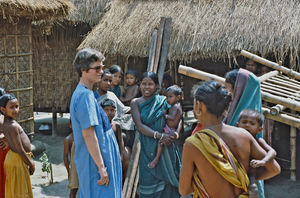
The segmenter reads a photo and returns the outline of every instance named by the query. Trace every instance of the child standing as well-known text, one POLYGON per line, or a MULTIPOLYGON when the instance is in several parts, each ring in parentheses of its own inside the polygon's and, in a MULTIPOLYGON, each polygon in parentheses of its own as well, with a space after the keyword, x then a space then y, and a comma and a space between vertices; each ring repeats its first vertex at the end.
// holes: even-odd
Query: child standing
MULTIPOLYGON (((166 125, 164 129, 165 133, 170 134, 176 134, 177 140, 179 137, 177 130, 181 122, 182 114, 182 110, 181 106, 179 102, 181 98, 182 92, 181 88, 176 85, 174 85, 167 88, 165 94, 167 99, 167 103, 172 106, 168 110, 167 114, 164 112, 166 120, 166 125)), ((160 156, 162 152, 163 148, 161 144, 157 144, 157 152, 155 158, 148 165, 149 168, 153 168, 158 164, 160 156)), ((154 135, 154 139, 156 136, 157 131, 154 135)))
MULTIPOLYGON (((75 147, 73 135, 73 130, 64 140, 64 152, 63 154, 64 164, 66 168, 68 175, 69 184, 68 186, 70 190, 69 198, 75 198, 79 187, 78 178, 78 176, 76 170, 74 159, 75 151, 75 147)), ((70 128, 72 129, 72 125, 71 120, 70 118, 69 127, 70 128)))
POLYGON ((32 175, 35 170, 35 166, 30 158, 32 154, 31 149, 30 141, 28 137, 21 127, 15 120, 18 115, 19 111, 19 104, 17 98, 12 94, 4 94, 0 99, 0 106, 1 110, 4 115, 4 119, 3 126, 1 126, 1 130, 3 131, 7 141, 10 148, 6 156, 4 163, 4 167, 6 175, 5 188, 5 197, 33 197, 30 178, 29 174, 32 175))
MULTIPOLYGON (((263 186, 261 189, 263 190, 259 191, 257 190, 257 186, 255 178, 255 168, 259 167, 264 166, 269 162, 275 159, 276 153, 276 151, 270 146, 269 146, 263 138, 256 138, 256 135, 260 133, 262 131, 263 127, 264 118, 263 117, 259 112, 253 109, 245 109, 240 113, 239 120, 237 123, 237 127, 240 127, 245 129, 256 139, 259 144, 267 153, 267 155, 262 159, 261 160, 253 159, 250 161, 250 165, 253 169, 249 170, 250 174, 250 178, 249 193, 250 197, 256 198, 257 197, 261 197, 264 195, 263 186)), ((259 185, 263 185, 263 183, 260 179, 258 182, 259 185)))
POLYGON ((126 79, 126 84, 127 86, 125 90, 124 97, 122 96, 121 95, 120 99, 125 105, 129 106, 132 99, 138 97, 139 91, 139 86, 135 83, 137 83, 137 78, 138 74, 137 71, 129 69, 126 73, 125 75, 126 79))
POLYGON ((119 98, 122 96, 122 90, 120 86, 120 85, 122 78, 123 72, 120 66, 116 65, 112 65, 109 69, 109 71, 112 75, 112 81, 111 88, 108 90, 111 91, 119 98))
POLYGON ((123 172, 122 178, 123 184, 126 177, 127 170, 130 158, 131 153, 131 149, 129 147, 125 146, 124 145, 124 139, 125 134, 123 135, 120 125, 118 122, 113 121, 114 116, 115 118, 116 110, 116 106, 113 100, 107 99, 106 99, 101 102, 101 105, 106 114, 108 118, 112 128, 115 134, 119 147, 120 154, 122 163, 122 174, 123 172))

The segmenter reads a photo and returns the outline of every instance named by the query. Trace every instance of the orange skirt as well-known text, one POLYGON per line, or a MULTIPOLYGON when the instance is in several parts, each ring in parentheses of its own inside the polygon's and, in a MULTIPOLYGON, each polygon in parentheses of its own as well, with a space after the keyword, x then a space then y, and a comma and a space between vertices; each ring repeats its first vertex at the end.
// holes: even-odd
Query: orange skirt
POLYGON ((4 164, 5 174, 6 172, 5 189, 5 197, 8 198, 32 198, 33 196, 30 178, 28 166, 26 165, 19 154, 9 150, 6 156, 4 164))

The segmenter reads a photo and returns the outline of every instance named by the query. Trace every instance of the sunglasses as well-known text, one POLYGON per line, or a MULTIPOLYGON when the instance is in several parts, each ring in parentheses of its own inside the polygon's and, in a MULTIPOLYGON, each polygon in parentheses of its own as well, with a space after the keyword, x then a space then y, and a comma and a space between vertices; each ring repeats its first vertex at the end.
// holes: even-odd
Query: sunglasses
POLYGON ((100 72, 101 70, 104 66, 105 65, 101 65, 93 68, 90 68, 88 69, 92 69, 96 71, 96 72, 100 72))

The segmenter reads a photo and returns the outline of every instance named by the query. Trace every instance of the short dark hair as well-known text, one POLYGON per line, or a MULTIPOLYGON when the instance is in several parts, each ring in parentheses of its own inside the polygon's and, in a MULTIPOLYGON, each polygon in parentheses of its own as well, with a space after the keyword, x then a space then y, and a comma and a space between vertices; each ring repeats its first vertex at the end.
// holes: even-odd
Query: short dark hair
POLYGON ((10 100, 12 100, 16 99, 15 95, 11 93, 9 93, 2 95, 0 98, 0 107, 4 107, 5 108, 7 104, 10 100))
POLYGON ((87 71, 90 67, 91 64, 97 61, 104 61, 105 59, 104 55, 100 52, 94 49, 90 48, 85 48, 81 50, 76 54, 73 64, 80 78, 82 75, 82 71, 80 70, 85 70, 87 71))
POLYGON ((243 116, 250 116, 256 118, 260 126, 262 127, 264 123, 264 117, 261 113, 254 109, 245 109, 240 113, 239 117, 239 121, 238 119, 239 122, 241 120, 243 116))
POLYGON ((118 65, 113 65, 109 67, 109 70, 111 73, 112 74, 120 72, 122 75, 123 73, 123 72, 120 66, 118 65))
POLYGON ((230 94, 228 90, 219 83, 215 81, 207 81, 200 85, 196 90, 194 94, 194 97, 196 101, 198 101, 203 102, 206 106, 207 110, 211 113, 217 116, 221 116, 228 107, 232 99, 230 94))
POLYGON ((111 106, 115 108, 116 108, 116 105, 114 101, 110 99, 107 98, 105 99, 101 102, 102 109, 103 108, 107 106, 111 106))
POLYGON ((137 71, 132 69, 128 69, 125 74, 125 75, 129 74, 135 76, 136 80, 138 77, 138 72, 137 71))
POLYGON ((107 75, 111 75, 112 74, 108 69, 104 69, 106 70, 103 70, 103 72, 101 76, 101 78, 102 78, 107 75))
POLYGON ((230 83, 232 85, 232 89, 234 89, 236 81, 238 74, 239 69, 235 69, 230 71, 225 74, 225 82, 230 83))
POLYGON ((165 92, 165 93, 170 92, 176 95, 177 96, 181 96, 182 95, 182 91, 180 87, 176 85, 171 85, 173 86, 168 87, 165 92))
POLYGON ((158 85, 159 84, 158 77, 154 72, 148 71, 149 72, 144 72, 143 74, 143 78, 141 79, 148 78, 149 78, 153 80, 156 85, 158 85))

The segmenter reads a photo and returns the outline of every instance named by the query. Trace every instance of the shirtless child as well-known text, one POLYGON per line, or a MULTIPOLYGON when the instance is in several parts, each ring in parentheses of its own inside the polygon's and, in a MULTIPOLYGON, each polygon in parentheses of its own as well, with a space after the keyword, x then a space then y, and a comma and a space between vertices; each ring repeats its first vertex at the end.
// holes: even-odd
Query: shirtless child
MULTIPOLYGON (((179 101, 181 98, 182 92, 181 88, 176 85, 175 85, 168 87, 165 92, 168 104, 170 104, 171 108, 169 109, 167 114, 164 112, 166 120, 166 125, 164 129, 165 133, 168 134, 176 134, 177 139, 179 138, 179 134, 177 133, 177 129, 180 123, 182 115, 182 109, 180 104, 179 101)), ((149 168, 154 168, 157 164, 159 161, 161 154, 163 150, 163 146, 159 143, 157 146, 157 152, 155 158, 148 165, 149 168)))
POLYGON ((5 190, 5 197, 33 197, 30 178, 29 174, 31 175, 35 172, 35 167, 34 163, 30 160, 31 152, 31 148, 30 141, 28 137, 21 127, 15 120, 18 115, 19 111, 19 104, 17 98, 12 94, 4 94, 0 99, 0 109, 4 115, 4 122, 1 130, 3 131, 7 141, 10 148, 8 152, 4 163, 4 167, 6 175, 5 190))
POLYGON ((250 180, 249 191, 250 198, 256 198, 260 197, 259 194, 263 195, 265 193, 263 192, 258 192, 257 182, 256 181, 255 176, 256 178, 256 173, 255 168, 264 166, 268 163, 274 160, 276 156, 276 151, 270 146, 269 146, 263 138, 256 138, 256 135, 260 133, 262 131, 263 127, 264 118, 263 117, 259 112, 253 109, 245 109, 240 113, 239 120, 236 125, 238 127, 244 128, 245 129, 256 139, 259 144, 267 153, 265 157, 263 159, 259 160, 253 159, 249 162, 251 167, 249 171, 249 176, 250 180))
POLYGON ((104 99, 101 103, 101 105, 107 116, 111 124, 111 126, 115 134, 119 147, 120 154, 121 158, 122 166, 122 178, 123 184, 126 177, 126 174, 130 158, 131 153, 131 149, 129 147, 125 146, 124 145, 123 134, 119 123, 112 120, 115 116, 116 112, 116 106, 113 100, 108 99, 104 99))
POLYGON ((126 82, 127 86, 125 90, 124 97, 122 96, 121 95, 120 99, 125 105, 129 106, 132 99, 138 97, 139 91, 139 86, 137 84, 137 75, 138 75, 137 71, 129 69, 126 73, 125 75, 126 79, 126 82))
MULTIPOLYGON (((64 152, 63 154, 64 164, 66 168, 68 175, 69 185, 68 183, 69 190, 70 188, 69 198, 75 198, 79 187, 78 176, 76 170, 74 159, 75 151, 74 139, 73 134, 73 130, 64 140, 64 152)), ((72 126, 71 119, 69 123, 69 128, 71 128, 72 130, 72 126)))

